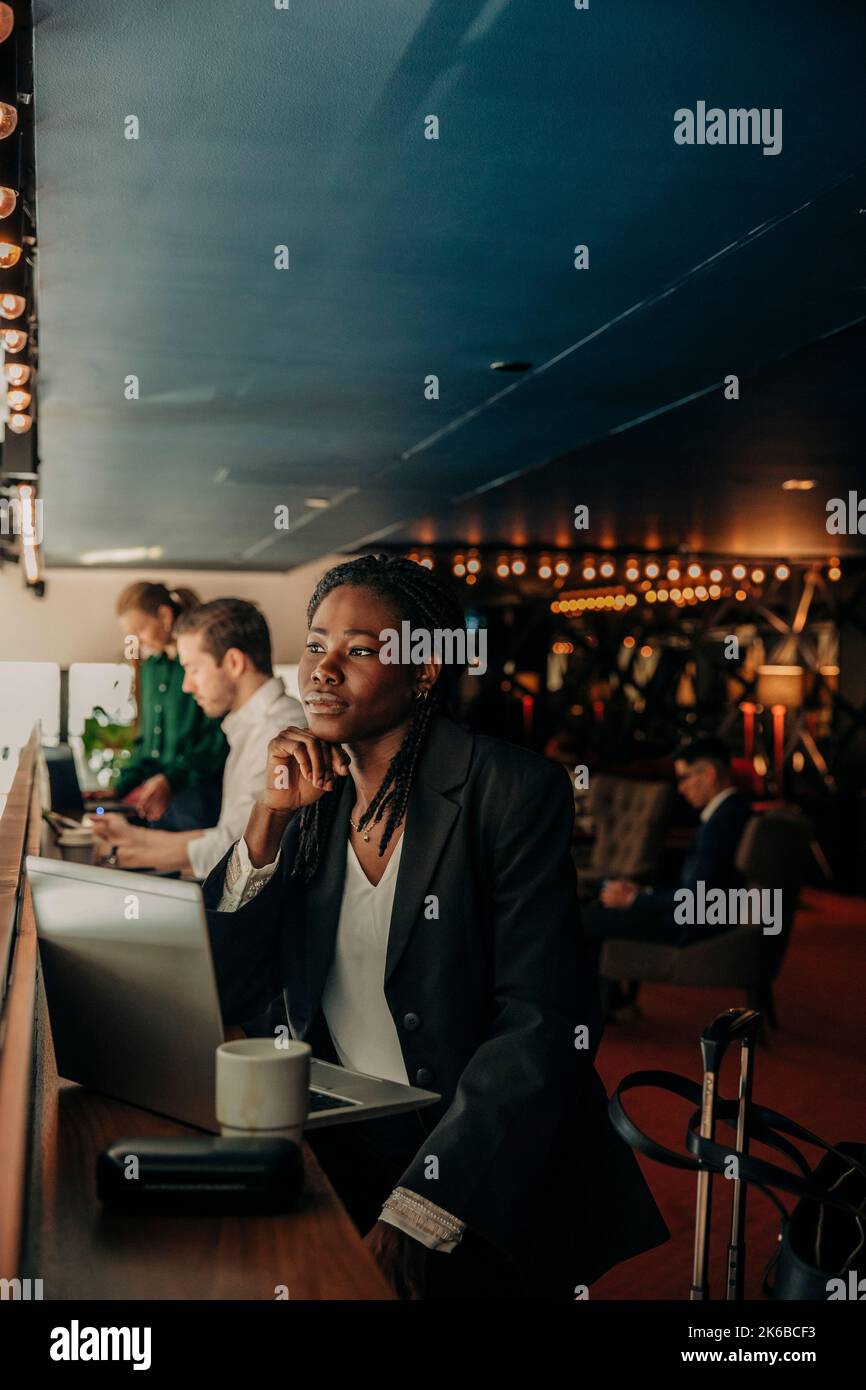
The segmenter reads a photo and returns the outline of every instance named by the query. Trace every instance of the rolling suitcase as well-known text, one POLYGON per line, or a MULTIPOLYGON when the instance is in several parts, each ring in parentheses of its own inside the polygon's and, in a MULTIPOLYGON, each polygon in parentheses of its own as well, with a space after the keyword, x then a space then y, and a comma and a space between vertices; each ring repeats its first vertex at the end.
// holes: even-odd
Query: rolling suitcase
POLYGON ((609 1102, 609 1114, 615 1129, 632 1148, 660 1162, 696 1174, 697 1189, 690 1300, 701 1301, 709 1298, 710 1225, 714 1175, 721 1174, 732 1182, 730 1235, 727 1254, 726 1299, 743 1300, 746 1250, 744 1239, 747 1183, 752 1182, 777 1206, 782 1223, 778 1249, 768 1265, 762 1289, 771 1297, 824 1299, 841 1296, 836 1288, 848 1274, 852 1260, 866 1244, 866 1145, 860 1143, 831 1145, 789 1117, 752 1101, 754 1055, 761 1015, 752 1009, 730 1009, 717 1016, 700 1035, 703 1075, 701 1085, 673 1072, 648 1070, 630 1074, 621 1081, 609 1102), (630 1090, 648 1087, 674 1094, 698 1106, 687 1124, 685 1151, 667 1149, 637 1127, 623 1108, 621 1097, 630 1090), (726 1101, 719 1093, 720 1067, 730 1045, 740 1042, 738 1096, 726 1101), (787 1156, 799 1171, 784 1168, 749 1153, 750 1142, 763 1143, 787 1156), (826 1159, 813 1171, 801 1151, 785 1135, 826 1150, 826 1159), (828 1212, 847 1223, 823 1243, 836 1249, 821 1251, 821 1227, 828 1224, 828 1212), (728 1147, 716 1141, 715 1132, 719 1121, 737 1132, 735 1142, 728 1147), (773 1188, 798 1196, 800 1202, 790 1215, 773 1188), (777 1283, 769 1286, 769 1270, 778 1263, 777 1283))

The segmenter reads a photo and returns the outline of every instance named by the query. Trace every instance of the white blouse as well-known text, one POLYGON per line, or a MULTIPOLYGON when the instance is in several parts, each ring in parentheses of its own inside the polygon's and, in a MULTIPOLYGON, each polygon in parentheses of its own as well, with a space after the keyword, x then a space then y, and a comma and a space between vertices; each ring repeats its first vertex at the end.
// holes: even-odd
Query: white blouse
MULTIPOLYGON (((400 835, 378 885, 369 881, 348 838, 346 844, 346 871, 333 958, 322 996, 322 1009, 341 1064, 351 1070, 409 1085, 398 1034, 384 994, 384 975, 392 912, 403 839, 400 835)), ((254 870, 243 838, 236 846, 238 872, 229 888, 226 884, 218 910, 235 911, 259 892, 274 873, 280 860, 254 870)))
POLYGON ((347 839, 346 875, 333 958, 322 996, 322 1006, 327 1026, 342 1065, 351 1070, 409 1085, 409 1081, 396 1028, 384 994, 385 965, 394 896, 403 840, 401 834, 378 885, 372 884, 361 867, 351 841, 347 839))

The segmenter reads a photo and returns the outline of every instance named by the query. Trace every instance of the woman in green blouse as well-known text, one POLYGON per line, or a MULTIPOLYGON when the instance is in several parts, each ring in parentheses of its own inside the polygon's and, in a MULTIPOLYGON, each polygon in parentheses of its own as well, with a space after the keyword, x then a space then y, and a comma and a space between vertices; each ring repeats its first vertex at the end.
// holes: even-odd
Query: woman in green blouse
POLYGON ((172 631, 179 613, 199 602, 198 596, 189 589, 169 590, 164 583, 139 581, 128 586, 119 596, 116 609, 124 635, 126 656, 140 656, 139 725, 131 757, 121 773, 116 790, 121 797, 133 804, 141 817, 164 828, 176 830, 201 828, 216 824, 219 815, 222 771, 229 748, 218 721, 206 717, 191 696, 183 693, 184 672, 177 657, 172 631))

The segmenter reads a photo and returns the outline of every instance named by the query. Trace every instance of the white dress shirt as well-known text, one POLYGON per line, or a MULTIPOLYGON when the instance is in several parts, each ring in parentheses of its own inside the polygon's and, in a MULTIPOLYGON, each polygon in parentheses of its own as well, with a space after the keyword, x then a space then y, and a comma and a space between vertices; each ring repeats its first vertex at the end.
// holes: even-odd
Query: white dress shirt
POLYGON ((221 723, 230 748, 223 772, 221 813, 217 825, 187 843, 187 854, 196 878, 204 879, 225 853, 243 834, 253 805, 263 795, 267 762, 267 748, 271 739, 285 727, 307 725, 303 709, 297 700, 288 695, 280 678, 272 676, 263 683, 244 705, 228 714, 221 723))
POLYGON ((736 793, 736 787, 731 786, 724 789, 713 798, 705 805, 700 814, 700 819, 702 823, 706 823, 711 817, 722 803, 730 796, 736 793))

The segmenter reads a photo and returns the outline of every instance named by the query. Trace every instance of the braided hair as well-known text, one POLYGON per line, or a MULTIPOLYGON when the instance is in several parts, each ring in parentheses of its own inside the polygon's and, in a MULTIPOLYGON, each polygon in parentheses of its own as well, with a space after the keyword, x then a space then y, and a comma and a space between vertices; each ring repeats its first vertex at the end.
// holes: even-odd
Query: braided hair
MULTIPOLYGON (((308 627, 326 595, 340 586, 366 588, 386 601, 400 621, 408 620, 412 628, 460 630, 466 619, 457 597, 424 567, 401 557, 370 554, 339 564, 326 572, 316 587, 307 607, 308 627)), ((441 665, 437 681, 422 698, 416 699, 410 723, 402 743, 390 762, 381 783, 359 821, 358 830, 380 822, 387 813, 378 854, 383 855, 406 810, 417 762, 432 720, 438 712, 450 712, 462 669, 459 664, 441 665)), ((303 808, 300 814, 300 837, 292 875, 309 882, 318 870, 322 850, 334 814, 335 796, 326 796, 303 808)))

